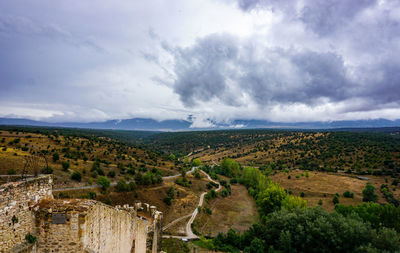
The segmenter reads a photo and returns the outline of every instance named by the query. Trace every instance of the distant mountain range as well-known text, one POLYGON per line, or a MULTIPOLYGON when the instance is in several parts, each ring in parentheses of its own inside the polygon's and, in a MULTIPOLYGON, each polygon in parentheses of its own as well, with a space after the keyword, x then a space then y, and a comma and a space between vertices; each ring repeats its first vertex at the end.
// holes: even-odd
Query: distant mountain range
POLYGON ((189 120, 169 120, 159 121, 147 118, 136 118, 120 120, 110 120, 102 122, 97 122, 81 123, 77 122, 53 123, 26 119, 8 118, 0 118, 0 125, 12 125, 35 126, 58 127, 80 128, 101 129, 135 130, 162 131, 183 131, 194 130, 231 129, 277 128, 311 129, 355 128, 366 128, 389 127, 400 127, 400 120, 391 120, 381 119, 365 120, 343 121, 315 122, 298 122, 294 123, 274 122, 263 120, 243 120, 239 119, 231 122, 229 124, 210 121, 213 127, 205 128, 191 128, 193 122, 189 120))

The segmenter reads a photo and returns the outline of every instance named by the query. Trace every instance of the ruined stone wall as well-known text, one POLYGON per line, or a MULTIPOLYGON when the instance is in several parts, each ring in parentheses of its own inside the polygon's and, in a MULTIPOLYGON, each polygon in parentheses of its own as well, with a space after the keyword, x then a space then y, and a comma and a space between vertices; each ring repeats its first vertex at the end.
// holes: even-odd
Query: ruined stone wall
POLYGON ((82 227, 82 239, 84 248, 92 252, 104 253, 111 252, 124 252, 129 253, 131 252, 134 236, 136 221, 136 213, 133 209, 129 211, 127 210, 122 210, 105 205, 101 203, 96 203, 88 212, 85 218, 85 222, 82 227))
POLYGON ((162 213, 157 211, 155 207, 144 203, 137 203, 133 206, 126 205, 113 207, 94 200, 64 199, 53 199, 52 192, 52 176, 43 176, 38 178, 34 178, 19 182, 5 184, 0 186, 0 252, 25 253, 46 252, 96 252, 101 253, 105 252, 132 253, 159 252, 161 247, 161 227, 162 213), (37 237, 37 242, 33 244, 26 243, 25 236, 29 233, 37 237))
POLYGON ((144 253, 146 252, 147 244, 147 221, 138 218, 136 225, 135 241, 134 250, 135 253, 144 253))
POLYGON ((27 233, 36 234, 35 228, 34 215, 32 211, 32 207, 37 204, 39 200, 53 198, 52 193, 52 176, 42 176, 37 178, 30 178, 25 181, 13 182, 1 185, 0 186, 0 252, 16 251, 14 249, 23 247, 26 241, 25 237, 27 233))

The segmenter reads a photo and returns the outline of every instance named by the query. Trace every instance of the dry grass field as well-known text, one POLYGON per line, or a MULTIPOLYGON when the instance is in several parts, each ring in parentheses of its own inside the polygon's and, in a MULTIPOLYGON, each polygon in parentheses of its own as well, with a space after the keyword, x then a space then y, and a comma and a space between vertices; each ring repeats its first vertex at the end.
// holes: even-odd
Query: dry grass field
MULTIPOLYGON (((294 195, 299 196, 304 192, 304 199, 308 201, 308 206, 317 206, 320 199, 322 200, 324 208, 330 211, 334 209, 333 198, 336 193, 340 193, 339 204, 353 205, 362 203, 362 192, 368 181, 359 179, 354 175, 350 175, 343 173, 308 172, 309 178, 306 177, 307 171, 296 170, 288 173, 283 172, 279 172, 271 176, 272 180, 278 183, 288 191, 292 191, 294 195), (354 193, 354 198, 347 198, 343 197, 343 192, 347 190, 354 193)), ((378 176, 369 176, 370 180, 369 182, 374 185, 376 189, 375 192, 378 194, 380 203, 387 203, 379 189, 382 184, 388 184, 390 185, 393 179, 389 177, 378 176)), ((400 192, 399 188, 391 188, 396 190, 393 191, 396 198, 399 198, 400 192)))
POLYGON ((213 214, 209 215, 202 211, 195 222, 198 230, 201 234, 215 236, 220 232, 225 233, 231 228, 237 231, 245 231, 258 219, 258 215, 254 200, 248 193, 245 187, 241 185, 231 185, 232 193, 231 195, 225 198, 219 197, 210 201, 207 205, 211 208, 213 214))
POLYGON ((26 162, 25 158, 33 154, 39 157, 39 170, 46 166, 44 159, 39 153, 44 151, 49 166, 53 169, 54 180, 56 189, 69 186, 81 186, 96 180, 91 174, 91 169, 95 160, 101 160, 100 167, 106 176, 111 171, 115 171, 116 175, 111 181, 117 181, 120 177, 130 181, 134 176, 127 173, 122 174, 118 165, 125 167, 128 171, 128 164, 138 169, 146 166, 146 170, 156 169, 162 172, 164 176, 175 174, 178 172, 174 163, 170 161, 154 155, 147 151, 136 147, 122 146, 109 139, 103 138, 99 138, 92 140, 80 137, 69 137, 38 134, 32 133, 11 133, 7 131, 0 131, 0 174, 8 174, 12 170, 17 174, 21 173, 26 162), (75 171, 82 173, 82 181, 78 182, 71 180, 71 174, 75 171), (69 167, 67 171, 63 171, 62 166, 62 162, 69 162, 69 167), (52 157, 56 152, 59 156, 59 160, 53 161, 52 157))

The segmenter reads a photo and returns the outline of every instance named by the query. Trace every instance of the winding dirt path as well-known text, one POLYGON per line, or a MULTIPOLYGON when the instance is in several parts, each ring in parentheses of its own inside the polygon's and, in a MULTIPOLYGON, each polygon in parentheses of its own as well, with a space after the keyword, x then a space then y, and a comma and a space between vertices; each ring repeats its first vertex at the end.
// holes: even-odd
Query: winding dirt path
MULTIPOLYGON (((181 239, 191 240, 199 238, 198 236, 193 233, 191 226, 195 219, 198 213, 198 207, 202 207, 204 200, 204 198, 207 193, 208 192, 203 192, 200 197, 199 203, 191 215, 186 215, 179 218, 175 220, 163 227, 163 231, 165 230, 174 224, 190 216, 190 218, 186 225, 186 236, 185 236, 163 235, 164 238, 171 238, 169 237, 181 239)), ((204 174, 208 179, 210 181, 215 183, 219 185, 217 189, 216 190, 217 192, 221 190, 222 186, 216 181, 211 178, 207 173, 201 170, 199 171, 204 174)))

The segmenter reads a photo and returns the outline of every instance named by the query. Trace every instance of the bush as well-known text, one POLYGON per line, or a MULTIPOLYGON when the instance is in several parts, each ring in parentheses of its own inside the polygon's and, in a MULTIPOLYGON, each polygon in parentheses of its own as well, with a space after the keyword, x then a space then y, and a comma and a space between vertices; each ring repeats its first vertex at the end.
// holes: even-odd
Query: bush
POLYGON ((339 203, 339 198, 336 194, 332 200, 333 204, 335 205, 339 203))
POLYGON ((70 165, 70 163, 66 161, 63 161, 62 163, 62 167, 64 171, 67 171, 69 169, 70 165))
POLYGON ((128 186, 130 191, 132 191, 136 190, 137 186, 135 182, 131 181, 133 182, 130 182, 128 186))
POLYGON ((174 182, 177 184, 185 187, 189 187, 189 183, 188 183, 186 178, 179 178, 174 182))
POLYGON ((354 193, 347 190, 348 191, 346 191, 343 193, 343 197, 350 198, 354 198, 354 193))
POLYGON ((16 175, 16 173, 15 169, 9 169, 7 172, 8 175, 16 175))
POLYGON ((109 171, 107 175, 108 175, 108 177, 114 178, 116 176, 116 172, 114 170, 110 170, 112 171, 109 171))
POLYGON ((231 178, 230 180, 230 184, 237 184, 238 182, 237 178, 231 178))
POLYGON ((91 171, 91 177, 96 178, 97 178, 98 174, 97 171, 93 171, 92 173, 91 171))
POLYGON ((80 182, 82 177, 81 173, 77 171, 76 171, 71 175, 71 179, 76 181, 80 182))
POLYGON ((378 200, 378 196, 375 192, 375 187, 371 184, 368 182, 365 188, 362 193, 363 195, 363 201, 366 202, 376 202, 378 200))
POLYGON ((46 167, 41 170, 41 173, 46 174, 52 174, 53 173, 53 169, 49 166, 46 167))
POLYGON ((128 185, 124 179, 120 179, 115 187, 116 191, 119 192, 125 192, 129 190, 129 186, 128 185))
POLYGON ((53 162, 57 162, 59 159, 60 158, 58 153, 57 152, 53 154, 52 159, 53 157, 53 162))
POLYGON ((221 196, 224 198, 228 196, 229 194, 228 190, 227 189, 223 189, 221 192, 221 196))
POLYGON ((197 167, 202 165, 202 163, 200 159, 197 158, 192 161, 192 166, 193 166, 197 167))
POLYGON ((163 202, 169 206, 172 204, 172 199, 169 197, 165 197, 163 200, 163 202))
POLYGON ((96 193, 91 191, 88 193, 88 197, 91 199, 96 199, 96 193))
POLYGON ((109 189, 110 183, 109 179, 103 176, 101 176, 97 179, 97 183, 102 186, 103 191, 104 190, 107 190, 108 187, 109 189))
POLYGON ((37 241, 37 237, 32 235, 29 233, 27 235, 26 233, 25 239, 27 242, 31 244, 37 241))

